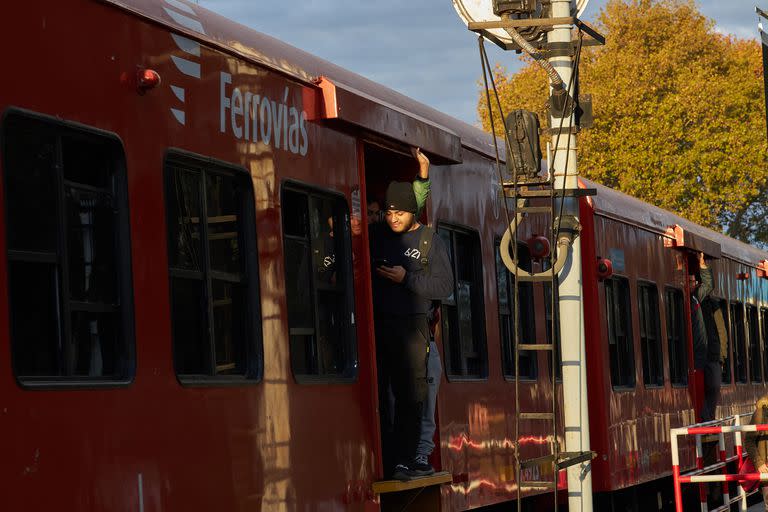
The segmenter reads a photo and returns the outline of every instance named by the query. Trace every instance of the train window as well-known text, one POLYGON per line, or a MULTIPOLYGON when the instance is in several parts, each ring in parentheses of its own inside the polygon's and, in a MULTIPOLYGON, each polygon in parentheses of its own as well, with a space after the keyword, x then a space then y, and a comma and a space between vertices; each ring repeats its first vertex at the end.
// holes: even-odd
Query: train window
POLYGON ((686 320, 683 299, 683 291, 672 288, 666 289, 666 324, 669 359, 670 380, 673 385, 683 385, 687 384, 687 377, 688 361, 686 347, 685 320, 686 320))
POLYGON ((768 314, 768 308, 761 308, 760 312, 761 318, 761 344, 763 349, 764 367, 764 376, 768 378, 768 314))
POLYGON ((762 382, 763 378, 762 369, 762 361, 760 344, 758 312, 757 307, 750 305, 746 305, 746 313, 748 330, 749 350, 750 371, 751 381, 757 383, 762 382))
POLYGON ((736 382, 745 384, 748 380, 747 373, 747 355, 745 329, 744 308, 741 302, 730 303, 731 321, 731 337, 734 347, 734 361, 736 382))
MULTIPOLYGON (((494 249, 496 264, 501 346, 502 352, 503 372, 506 377, 514 377, 515 373, 514 348, 515 340, 513 328, 517 324, 520 343, 535 343, 535 312, 532 282, 518 282, 519 307, 518 316, 519 321, 515 322, 514 315, 515 311, 514 278, 502 261, 499 250, 499 241, 494 249)), ((519 356, 520 379, 537 379, 537 360, 535 352, 527 351, 520 351, 519 356)), ((522 268, 530 270, 531 262, 527 247, 519 244, 518 249, 518 259, 522 268)))
POLYGON ((5 119, 3 140, 8 272, 12 360, 15 374, 23 386, 44 386, 77 383, 87 386, 103 384, 125 384, 132 378, 135 369, 128 205, 124 154, 119 141, 113 136, 18 112, 12 112, 5 119))
POLYGON ((658 301, 658 291, 656 285, 648 283, 638 283, 638 292, 639 318, 643 371, 643 380, 646 387, 663 386, 664 381, 663 358, 658 301))
POLYGON ((479 236, 477 232, 453 226, 439 225, 438 232, 448 249, 454 272, 454 293, 447 299, 442 302, 442 333, 445 353, 446 375, 452 379, 475 379, 487 377, 487 352, 484 316, 482 263, 479 236))
POLYGON ((282 190, 282 210, 285 262, 285 280, 292 370, 298 383, 306 383, 353 380, 356 376, 357 363, 350 219, 346 199, 338 194, 287 183, 282 190))
POLYGON ((167 230, 173 351, 175 371, 180 381, 186 384, 204 384, 254 382, 260 380, 262 363, 255 220, 252 181, 243 170, 207 159, 173 152, 165 161, 167 230))
POLYGON ((631 388, 635 386, 635 371, 634 350, 632 329, 629 282, 626 278, 616 276, 604 281, 606 301, 606 315, 607 319, 612 383, 615 388, 631 388))
MULTIPOLYGON (((726 333, 726 338, 722 344, 725 348, 725 354, 722 355, 723 362, 722 375, 722 381, 721 385, 725 386, 732 383, 731 363, 731 343, 729 338, 730 334, 730 325, 728 311, 728 304, 726 300, 711 296, 707 299, 710 301, 713 314, 719 313, 722 317, 726 333)), ((705 316, 705 321, 708 319, 705 316)))

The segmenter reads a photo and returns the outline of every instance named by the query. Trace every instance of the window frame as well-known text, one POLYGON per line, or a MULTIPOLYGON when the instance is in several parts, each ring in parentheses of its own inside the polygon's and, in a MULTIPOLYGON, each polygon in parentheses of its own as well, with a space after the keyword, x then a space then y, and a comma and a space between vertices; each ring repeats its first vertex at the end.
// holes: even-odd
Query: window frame
POLYGON ((768 381, 768 346, 765 345, 768 343, 768 307, 758 307, 758 315, 760 327, 760 342, 763 353, 762 361, 763 367, 763 375, 768 381))
POLYGON ((664 286, 665 313, 664 318, 666 332, 667 351, 668 355, 669 381, 673 388, 688 388, 688 374, 689 370, 688 349, 687 337, 685 324, 686 320, 685 305, 685 293, 683 289, 672 286, 664 286), (678 323, 681 329, 678 334, 679 342, 682 346, 683 363, 682 380, 677 382, 673 381, 672 370, 672 350, 670 345, 672 329, 670 323, 670 315, 672 311, 670 297, 673 294, 679 294, 680 306, 678 323))
POLYGON ((664 388, 666 381, 664 369, 663 341, 661 327, 661 315, 659 295, 659 288, 656 282, 646 280, 637 280, 636 287, 637 304, 638 304, 639 339, 643 366, 642 370, 643 376, 643 382, 645 389, 657 389, 664 388), (656 343, 658 351, 657 362, 660 373, 660 382, 654 383, 647 382, 649 377, 645 372, 646 346, 643 337, 644 324, 643 326, 644 315, 643 311, 645 306, 641 300, 643 289, 649 289, 649 295, 651 302, 655 302, 655 311, 647 312, 651 315, 651 319, 655 324, 655 333, 656 343))
MULTIPOLYGON (((4 217, 6 286, 8 314, 8 329, 10 362, 13 375, 18 386, 25 390, 58 390, 65 389, 78 390, 124 388, 129 387, 135 381, 137 364, 136 353, 135 314, 132 263, 132 250, 127 158, 123 141, 116 133, 91 126, 58 118, 18 107, 8 107, 0 118, 0 157, 2 177, 1 196, 4 217), (118 303, 115 310, 119 323, 120 339, 116 348, 122 353, 115 356, 122 370, 116 377, 64 376, 21 376, 14 352, 13 317, 11 313, 10 268, 12 262, 29 262, 48 263, 54 265, 58 292, 55 297, 59 319, 56 329, 60 339, 71 339, 71 302, 80 302, 69 297, 70 287, 70 273, 67 226, 66 187, 65 169, 63 163, 62 141, 64 137, 87 138, 99 138, 113 145, 113 175, 116 186, 113 200, 116 213, 114 224, 116 231, 114 252, 115 264, 114 269, 117 273, 115 296, 118 303), (6 149, 9 119, 14 117, 33 122, 43 124, 56 140, 55 171, 55 192, 57 199, 56 254, 49 256, 39 251, 11 250, 9 242, 9 211, 7 174, 8 166, 8 153, 6 149)), ((79 189, 92 189, 99 194, 103 189, 82 184, 79 189)))
MULTIPOLYGON (((479 269, 473 268, 474 283, 477 287, 472 298, 472 316, 478 323, 473 329, 477 328, 482 334, 477 346, 482 365, 480 375, 463 375, 452 373, 451 353, 450 340, 446 340, 444 325, 441 325, 441 338, 443 349, 443 360, 444 374, 448 382, 483 382, 489 380, 489 364, 487 330, 485 315, 484 271, 483 264, 482 239, 478 230, 458 224, 446 221, 439 221, 436 225, 437 236, 442 236, 440 231, 449 232, 451 246, 447 248, 454 278, 454 287, 452 295, 455 304, 447 304, 457 308, 456 298, 459 281, 457 277, 457 264, 455 257, 456 240, 453 233, 460 233, 471 238, 476 243, 473 251, 473 255, 479 265, 479 269), (476 298, 477 304, 473 303, 476 298)), ((450 300, 442 300, 441 309, 441 324, 449 320, 443 309, 450 300)), ((462 352, 461 357, 466 359, 462 352)))
MULTIPOLYGON (((211 157, 172 147, 165 151, 162 168, 163 180, 163 200, 168 281, 169 323, 173 370, 178 383, 185 387, 247 387, 260 384, 264 376, 263 326, 261 310, 260 269, 258 254, 258 239, 256 225, 256 211, 254 191, 250 173, 243 167, 211 157), (245 374, 231 375, 180 374, 176 366, 177 349, 174 336, 173 305, 173 279, 178 275, 195 271, 172 270, 169 239, 170 227, 168 200, 173 170, 179 166, 188 172, 197 171, 201 173, 203 182, 208 175, 230 176, 249 185, 242 192, 240 208, 243 220, 238 242, 245 248, 241 252, 243 271, 242 283, 246 289, 245 297, 248 312, 244 325, 245 374)), ((223 274, 219 271, 211 271, 210 254, 207 222, 201 224, 201 246, 205 255, 203 259, 204 268, 200 271, 208 306, 209 321, 212 320, 212 273, 223 274), (202 242, 204 232, 206 241, 202 242)), ((215 343, 212 338, 213 329, 209 328, 209 341, 215 362, 215 343)), ((201 196, 201 218, 207 209, 206 197, 201 196)))
POLYGON ((749 362, 748 366, 749 374, 749 382, 755 384, 762 384, 764 381, 762 343, 761 344, 760 328, 759 307, 750 303, 745 303, 745 313, 746 331, 748 343, 749 362), (756 361, 760 374, 760 379, 756 381, 753 372, 756 361), (753 351, 756 347, 757 353, 757 358, 753 358, 753 351), (752 318, 754 321, 754 326, 751 320, 752 318))
MULTIPOLYGON (((726 336, 725 344, 726 346, 725 363, 722 368, 721 377, 721 388, 735 385, 735 378, 732 366, 734 361, 733 354, 734 349, 731 329, 730 302, 725 298, 711 293, 708 298, 713 304, 713 306, 720 310, 723 315, 723 320, 725 324, 726 336), (727 375, 728 379, 724 379, 723 375, 727 375)), ((721 358, 724 356, 721 353, 721 358)))
MULTIPOLYGON (((635 391, 637 387, 637 371, 632 309, 632 288, 630 279, 623 275, 615 274, 603 282, 603 288, 605 296, 605 306, 608 348, 609 348, 609 370, 612 389, 616 392, 628 392, 635 391), (625 323, 624 327, 625 331, 624 335, 631 350, 629 352, 632 369, 630 373, 631 377, 631 384, 614 384, 613 363, 610 353, 611 339, 611 323, 617 319, 612 316, 608 316, 608 310, 609 302, 607 286, 620 281, 626 283, 625 310, 625 323)), ((616 305, 614 305, 614 314, 616 311, 616 305)))
MULTIPOLYGON (((520 317, 514 320, 514 307, 515 301, 522 306, 523 302, 519 297, 514 297, 514 277, 504 264, 499 255, 501 238, 496 238, 494 242, 494 253, 495 273, 497 292, 497 305, 499 321, 499 336, 501 355, 501 363, 502 375, 507 382, 515 382, 514 360, 514 335, 513 328, 518 329, 520 341, 525 344, 536 344, 535 293, 534 283, 518 282, 518 293, 527 290, 528 298, 528 309, 531 314, 532 323, 522 322, 523 312, 522 307, 518 310, 520 317), (502 313, 499 298, 499 270, 507 273, 507 286, 506 293, 508 298, 510 310, 506 313, 502 313), (510 333, 510 339, 505 341, 503 333, 504 322, 508 322, 507 327, 510 333), (509 350, 510 362, 506 359, 509 350), (502 316, 508 316, 508 319, 502 319, 502 316)), ((539 375, 538 351, 521 351, 521 355, 525 354, 530 359, 532 372, 519 377, 520 382, 537 382, 539 375)), ((523 244, 518 243, 518 251, 528 249, 523 244)))
POLYGON ((733 354, 733 365, 732 382, 738 385, 746 385, 750 383, 749 368, 749 356, 747 344, 747 333, 745 304, 741 301, 736 300, 728 302, 729 326, 729 336, 733 347, 729 355, 733 354), (739 352, 739 341, 737 338, 737 334, 739 327, 741 330, 741 339, 744 355, 744 380, 741 379, 738 373, 739 352), (741 322, 736 323, 734 315, 735 308, 740 306, 741 312, 741 322))
MULTIPOLYGON (((348 278, 349 282, 345 286, 346 299, 350 307, 350 319, 346 342, 347 346, 346 371, 340 374, 307 374, 297 373, 293 361, 292 348, 290 338, 291 334, 290 320, 288 312, 287 289, 285 294, 286 302, 286 328, 289 356, 289 364, 294 381, 301 385, 348 385, 357 383, 359 379, 359 342, 357 328, 356 296, 353 261, 353 243, 351 233, 351 218, 350 205, 347 198, 342 192, 293 179, 282 179, 280 186, 280 230, 283 272, 284 278, 286 270, 286 243, 289 238, 285 234, 285 226, 283 205, 285 192, 289 191, 307 195, 309 209, 309 197, 318 197, 343 202, 347 222, 343 223, 345 249, 349 255, 349 259, 346 263, 348 278)), ((311 287, 313 311, 315 322, 314 332, 318 332, 319 313, 314 276, 311 287)), ((310 252, 312 245, 312 241, 310 237, 310 252)), ((339 226, 334 225, 334 231, 339 226)))

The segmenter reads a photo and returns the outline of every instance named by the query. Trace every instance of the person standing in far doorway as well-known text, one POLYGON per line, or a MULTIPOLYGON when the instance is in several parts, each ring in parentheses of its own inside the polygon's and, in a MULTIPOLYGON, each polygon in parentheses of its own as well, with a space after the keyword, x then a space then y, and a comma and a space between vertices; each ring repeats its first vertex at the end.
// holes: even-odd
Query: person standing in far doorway
POLYGON ((379 377, 379 385, 385 468, 396 479, 405 480, 434 473, 432 467, 416 459, 428 391, 427 378, 427 361, 429 342, 428 316, 434 300, 441 300, 449 296, 453 289, 453 277, 447 249, 436 233, 416 220, 417 203, 412 184, 393 181, 387 189, 385 222, 371 225, 370 240, 374 271, 373 296, 379 377), (390 403, 387 392, 390 385, 394 396, 394 419, 391 430, 387 420, 391 415, 386 410, 390 403), (422 248, 426 243, 430 246, 428 266, 422 260, 422 248))
POLYGON ((704 382, 704 403, 702 407, 701 417, 702 421, 710 421, 714 419, 716 407, 719 397, 722 374, 722 369, 720 365, 719 340, 709 340, 708 332, 704 317, 703 303, 708 300, 713 288, 713 274, 707 265, 704 253, 699 253, 698 258, 700 279, 694 282, 691 294, 691 315, 694 356, 694 367, 698 370, 703 372, 704 382))

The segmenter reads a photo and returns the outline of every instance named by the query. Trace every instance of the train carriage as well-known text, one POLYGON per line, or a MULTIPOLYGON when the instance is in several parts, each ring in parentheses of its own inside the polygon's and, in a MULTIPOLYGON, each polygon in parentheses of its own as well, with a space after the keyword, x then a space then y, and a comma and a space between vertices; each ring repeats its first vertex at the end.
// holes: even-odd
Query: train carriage
MULTIPOLYGON (((6 78, 0 85, 0 290, 0 412, 0 508, 7 510, 119 511, 124 510, 388 510, 398 498, 372 490, 382 473, 365 197, 380 195, 391 179, 411 179, 417 169, 408 148, 419 145, 432 159, 432 195, 422 220, 435 226, 450 249, 457 289, 442 306, 444 323, 437 333, 445 370, 438 401, 438 446, 432 464, 450 475, 450 482, 424 492, 428 507, 455 512, 515 499, 514 329, 529 343, 547 343, 552 289, 520 283, 516 298, 512 278, 498 259, 498 246, 506 226, 492 139, 483 132, 352 73, 181 0, 32 0, 5 10, 0 38, 6 45, 6 78), (333 248, 335 277, 325 273, 328 243, 333 248), (523 314, 514 319, 514 300, 523 314)), ((719 412, 746 412, 764 388, 768 357, 764 346, 768 321, 767 254, 606 188, 586 182, 599 196, 582 202, 585 311, 595 490, 606 496, 669 476, 668 431, 695 419, 694 388, 688 385, 690 336, 685 327, 689 252, 700 245, 715 253, 716 294, 729 314, 732 350, 719 412), (598 257, 613 263, 612 277, 597 272, 598 257)), ((538 354, 521 354, 521 408, 544 411, 561 385, 552 390, 548 358, 538 354)), ((546 454, 549 435, 539 421, 522 422, 521 452, 527 457, 546 454)), ((543 263, 526 252, 525 240, 547 232, 547 218, 526 218, 518 233, 522 263, 540 269, 543 263)), ((528 468, 525 479, 542 479, 547 467, 528 468)), ((525 502, 549 505, 551 498, 530 495, 525 502)))

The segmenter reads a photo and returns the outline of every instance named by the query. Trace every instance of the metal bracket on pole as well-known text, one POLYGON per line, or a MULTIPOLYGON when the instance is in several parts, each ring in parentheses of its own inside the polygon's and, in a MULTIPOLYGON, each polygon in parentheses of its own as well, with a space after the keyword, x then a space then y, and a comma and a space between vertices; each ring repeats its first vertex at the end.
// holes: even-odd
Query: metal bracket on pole
MULTIPOLYGON (((572 17, 560 17, 556 18, 522 19, 513 19, 485 22, 468 22, 468 29, 479 34, 504 50, 511 51, 522 51, 522 47, 512 42, 506 43, 495 36, 489 31, 495 29, 509 29, 539 27, 553 27, 559 25, 574 25, 587 35, 583 42, 583 46, 605 46, 605 37, 580 19, 572 17)), ((572 56, 579 41, 573 40, 569 45, 558 42, 549 43, 544 41, 530 43, 542 50, 546 57, 572 56)))

